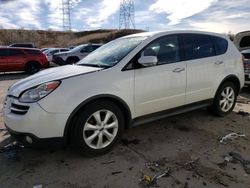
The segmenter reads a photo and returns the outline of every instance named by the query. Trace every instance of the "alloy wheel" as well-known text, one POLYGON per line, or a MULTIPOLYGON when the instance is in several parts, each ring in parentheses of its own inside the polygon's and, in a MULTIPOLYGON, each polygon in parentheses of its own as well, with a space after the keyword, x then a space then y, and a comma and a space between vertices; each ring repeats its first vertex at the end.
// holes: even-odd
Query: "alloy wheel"
POLYGON ((99 110, 93 113, 87 120, 84 126, 83 131, 83 137, 86 144, 93 149, 101 149, 106 147, 112 143, 112 142, 115 138, 118 132, 118 120, 115 114, 112 112, 108 110, 102 109, 104 110, 99 110))
POLYGON ((220 107, 223 112, 227 112, 231 109, 234 104, 235 100, 235 96, 234 89, 231 87, 228 87, 224 88, 224 89, 221 94, 220 103, 220 107))

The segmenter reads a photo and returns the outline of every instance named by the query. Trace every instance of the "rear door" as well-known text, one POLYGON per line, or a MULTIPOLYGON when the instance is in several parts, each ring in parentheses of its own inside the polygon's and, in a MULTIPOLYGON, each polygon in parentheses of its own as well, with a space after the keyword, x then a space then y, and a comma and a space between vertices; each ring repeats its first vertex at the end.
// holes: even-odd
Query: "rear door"
POLYGON ((216 56, 215 46, 212 38, 210 35, 200 34, 182 34, 182 45, 184 46, 185 54, 185 58, 187 65, 187 79, 186 100, 186 104, 188 104, 213 98, 215 91, 218 88, 215 85, 220 78, 223 74, 224 69, 224 65, 223 56, 216 56))
POLYGON ((0 49, 0 72, 3 72, 8 70, 9 69, 8 64, 8 49, 0 49))

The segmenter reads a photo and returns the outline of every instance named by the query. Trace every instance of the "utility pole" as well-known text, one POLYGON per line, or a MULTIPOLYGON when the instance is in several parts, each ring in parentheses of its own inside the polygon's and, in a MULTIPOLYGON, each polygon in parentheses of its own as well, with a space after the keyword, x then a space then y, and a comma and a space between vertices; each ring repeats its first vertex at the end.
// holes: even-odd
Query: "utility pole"
POLYGON ((119 29, 135 29, 135 23, 134 6, 134 1, 132 0, 121 0, 120 4, 120 8, 119 25, 119 29))

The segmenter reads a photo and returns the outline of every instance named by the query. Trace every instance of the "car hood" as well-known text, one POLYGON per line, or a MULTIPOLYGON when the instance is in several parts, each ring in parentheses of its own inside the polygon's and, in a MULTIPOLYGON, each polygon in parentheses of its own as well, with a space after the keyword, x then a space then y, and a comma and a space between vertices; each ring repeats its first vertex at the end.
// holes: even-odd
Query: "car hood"
POLYGON ((102 68, 90 67, 86 66, 68 65, 64 66, 58 67, 52 68, 45 70, 21 80, 12 85, 9 89, 8 94, 9 95, 17 97, 24 91, 28 89, 44 83, 56 80, 64 79, 70 77, 93 72, 98 71, 104 69, 102 68))

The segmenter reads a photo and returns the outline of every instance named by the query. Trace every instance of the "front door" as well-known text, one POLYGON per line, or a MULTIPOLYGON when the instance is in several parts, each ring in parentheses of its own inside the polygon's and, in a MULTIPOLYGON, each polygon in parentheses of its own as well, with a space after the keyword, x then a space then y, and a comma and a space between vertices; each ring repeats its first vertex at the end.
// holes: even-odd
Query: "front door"
POLYGON ((157 65, 149 67, 141 67, 135 70, 135 103, 136 117, 145 115, 184 105, 185 103, 186 77, 186 63, 181 61, 180 55, 179 42, 179 37, 176 35, 171 35, 162 37, 150 43, 138 56, 156 56, 158 60, 157 65))

